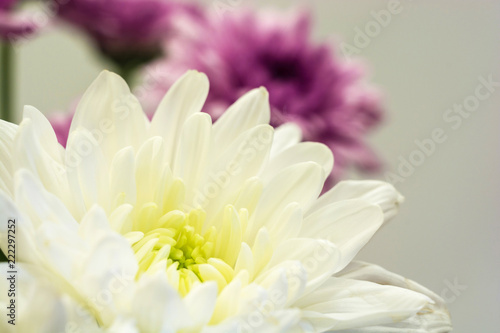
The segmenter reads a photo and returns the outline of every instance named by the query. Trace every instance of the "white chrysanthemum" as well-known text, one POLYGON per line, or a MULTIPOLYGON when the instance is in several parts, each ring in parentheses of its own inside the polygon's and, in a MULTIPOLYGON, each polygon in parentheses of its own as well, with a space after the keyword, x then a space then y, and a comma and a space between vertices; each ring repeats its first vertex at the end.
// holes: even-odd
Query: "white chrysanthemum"
MULTIPOLYGON (((150 124, 124 81, 115 74, 103 72, 87 91, 77 108, 66 149, 60 146, 48 121, 33 107, 25 107, 23 122, 18 126, 0 121, 0 209, 2 250, 6 251, 6 220, 14 217, 17 222, 16 239, 18 267, 18 326, 21 332, 229 332, 449 332, 449 317, 440 298, 422 287, 378 267, 351 261, 382 224, 395 213, 401 198, 391 185, 374 181, 343 182, 319 198, 322 186, 333 165, 333 158, 328 148, 318 143, 300 143, 300 134, 294 126, 286 125, 274 131, 269 125, 269 108, 267 92, 261 88, 250 92, 239 100, 213 126, 209 115, 200 112, 209 88, 205 75, 190 71, 169 90, 150 124)), ((9 300, 3 291, 0 296, 0 307, 4 309, 9 300)), ((2 333, 14 328, 2 320, 2 333)), ((2 264, 2 274, 6 274, 7 266, 2 264)))

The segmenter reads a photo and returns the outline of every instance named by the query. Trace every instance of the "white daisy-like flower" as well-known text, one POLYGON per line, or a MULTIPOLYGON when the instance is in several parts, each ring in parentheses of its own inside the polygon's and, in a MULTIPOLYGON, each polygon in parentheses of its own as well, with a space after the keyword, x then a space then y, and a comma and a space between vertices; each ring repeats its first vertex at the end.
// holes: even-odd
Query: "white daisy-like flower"
MULTIPOLYGON (((201 112, 209 87, 206 75, 193 71, 187 73, 170 89, 150 123, 123 79, 109 72, 103 72, 83 96, 74 117, 66 149, 59 145, 53 130, 46 118, 33 107, 26 107, 20 126, 0 121, 0 246, 7 253, 7 219, 16 219, 17 292, 18 315, 16 325, 20 332, 129 332, 133 333, 200 332, 447 332, 451 330, 449 316, 441 299, 421 286, 375 266, 351 261, 385 221, 394 215, 402 198, 391 185, 376 181, 344 181, 320 197, 322 187, 334 164, 330 149, 318 143, 300 142, 300 131, 290 124, 274 130, 269 125, 268 93, 262 88, 251 91, 238 101, 213 125, 209 115, 201 112)), ((11 299, 3 291, 0 297, 0 307, 5 310, 11 299)), ((4 320, 0 321, 1 332, 11 332, 15 328, 4 320)), ((9 288, 7 279, 1 278, 1 289, 9 288)), ((3 275, 9 270, 5 263, 0 266, 3 275)))

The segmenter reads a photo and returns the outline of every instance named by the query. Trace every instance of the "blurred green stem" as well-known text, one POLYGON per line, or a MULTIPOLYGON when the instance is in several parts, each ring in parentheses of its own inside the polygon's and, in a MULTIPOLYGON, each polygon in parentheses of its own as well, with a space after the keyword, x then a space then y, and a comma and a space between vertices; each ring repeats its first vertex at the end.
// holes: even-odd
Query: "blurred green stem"
POLYGON ((12 45, 8 42, 4 42, 0 44, 1 51, 0 74, 0 84, 1 88, 0 93, 0 106, 1 118, 9 122, 13 122, 12 116, 13 104, 12 106, 13 98, 13 68, 13 49, 12 45))
MULTIPOLYGON (((0 118, 8 121, 12 121, 11 116, 12 104, 12 81, 12 46, 7 42, 0 42, 0 47, 1 51, 0 56, 0 118)), ((7 259, 3 252, 0 249, 0 262, 4 262, 8 260, 7 259)))

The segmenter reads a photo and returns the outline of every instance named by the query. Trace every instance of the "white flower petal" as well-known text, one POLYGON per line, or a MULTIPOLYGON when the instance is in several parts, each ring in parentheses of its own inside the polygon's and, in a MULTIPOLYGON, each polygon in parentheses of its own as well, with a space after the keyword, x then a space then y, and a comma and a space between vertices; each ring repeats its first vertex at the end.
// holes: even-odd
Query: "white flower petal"
POLYGON ((114 209, 112 213, 109 218, 110 225, 112 229, 116 232, 124 234, 131 228, 132 224, 132 212, 134 208, 131 204, 123 204, 114 209))
POLYGON ((425 306, 431 299, 421 294, 405 289, 392 286, 383 286, 370 282, 336 278, 332 277, 318 289, 298 301, 295 305, 302 308, 304 312, 304 319, 313 325, 317 331, 339 330, 398 322, 415 314, 425 306))
POLYGON ((199 166, 207 164, 210 157, 212 145, 212 122, 210 116, 205 113, 196 113, 189 117, 183 127, 180 137, 176 155, 172 170, 175 176, 181 178, 186 186, 187 197, 193 197, 195 188, 199 183, 201 178, 205 175, 206 169, 199 166))
POLYGON ((23 208, 23 212, 30 217, 35 227, 41 226, 44 222, 48 222, 62 226, 76 231, 78 227, 77 221, 72 216, 60 198, 45 189, 37 177, 27 170, 19 170, 15 176, 15 199, 18 206, 23 208))
POLYGON ((159 193, 163 194, 165 189, 158 185, 158 180, 162 178, 165 166, 163 162, 165 158, 166 152, 164 138, 157 136, 148 139, 147 141, 142 144, 136 156, 135 165, 135 177, 137 197, 136 205, 140 207, 146 203, 154 202, 159 193))
POLYGON ((241 190, 242 185, 250 178, 258 174, 268 157, 269 151, 271 145, 273 129, 268 125, 259 125, 241 134, 219 158, 213 162, 207 171, 205 179, 201 182, 194 200, 194 207, 201 206, 205 208, 207 212, 208 221, 217 227, 219 220, 217 214, 221 214, 224 207, 235 199, 241 190))
POLYGON ((77 289, 78 293, 88 300, 92 300, 91 304, 102 323, 108 325, 113 322, 117 315, 121 312, 123 313, 130 305, 131 300, 135 287, 134 279, 138 268, 136 260, 128 242, 122 237, 110 231, 107 235, 101 236, 80 264, 79 271, 75 274, 77 278, 74 280, 70 280, 72 284, 77 289))
MULTIPOLYGON (((18 223, 17 229, 24 239, 17 241, 23 241, 23 247, 34 250, 32 254, 27 253, 28 256, 38 256, 58 274, 69 279, 80 259, 82 242, 77 235, 78 225, 59 198, 44 189, 41 183, 30 172, 23 170, 17 172, 15 179, 15 194, 17 207, 23 207, 23 215, 14 213, 14 217, 18 223)), ((19 257, 20 260, 26 260, 26 258, 19 257)), ((26 249, 20 249, 24 254, 26 249)))
POLYGON ((239 278, 235 278, 224 288, 216 300, 216 304, 210 324, 218 324, 228 317, 234 316, 238 312, 238 308, 240 300, 240 295, 242 287, 242 283, 239 278))
POLYGON ((263 268, 268 264, 271 259, 273 255, 273 249, 270 238, 269 234, 265 228, 261 228, 257 234, 252 250, 254 261, 254 274, 258 275, 263 268))
POLYGON ((186 120, 194 113, 200 112, 208 94, 209 86, 208 79, 205 74, 194 71, 188 71, 185 75, 178 80, 169 90, 160 103, 151 123, 149 134, 150 137, 155 136, 160 136, 164 138, 166 146, 170 148, 167 154, 166 161, 170 163, 176 154, 175 150, 180 137, 180 133, 186 120))
POLYGON ((175 332, 191 323, 188 311, 179 294, 168 284, 163 272, 150 276, 144 275, 139 282, 139 286, 136 292, 133 302, 132 310, 137 320, 137 324, 141 332, 175 332))
POLYGON ((133 320, 125 320, 121 318, 118 318, 108 330, 106 330, 106 333, 140 333, 139 329, 136 326, 133 320))
POLYGON ((296 202, 303 207, 308 205, 315 200, 321 191, 323 184, 323 170, 319 164, 312 162, 305 162, 288 167, 283 170, 272 180, 265 186, 259 202, 249 222, 244 239, 247 243, 252 244, 259 229, 269 221, 274 221, 281 215, 283 210, 292 202, 296 202))
POLYGON ((136 203, 137 195, 135 177, 135 157, 132 147, 126 147, 115 154, 110 167, 110 189, 109 189, 111 204, 111 210, 122 204, 127 203, 132 205, 136 203))
POLYGON ((94 205, 87 213, 82 219, 80 223, 78 232, 81 238, 88 243, 89 246, 92 246, 98 243, 102 237, 105 237, 113 233, 112 231, 104 210, 100 206, 94 205))
POLYGON ((243 209, 247 211, 250 216, 254 211, 259 201, 259 199, 262 193, 263 187, 262 181, 257 177, 251 177, 243 184, 241 189, 234 203, 234 207, 239 210, 243 209))
POLYGON ((282 170, 290 166, 304 162, 312 161, 317 163, 323 167, 325 178, 330 175, 334 161, 331 150, 326 146, 320 143, 312 142, 303 142, 292 146, 273 156, 266 168, 262 171, 261 176, 266 183, 282 170))
POLYGON ((383 213, 380 207, 358 199, 339 201, 324 207, 311 214, 304 220, 300 234, 301 237, 306 237, 327 239, 336 245, 339 249, 341 253, 341 268, 345 267, 371 238, 383 223, 384 218, 383 213))
MULTIPOLYGON (((81 195, 85 208, 83 213, 95 204, 98 204, 108 210, 110 206, 109 173, 109 164, 111 160, 108 161, 99 144, 94 139, 89 131, 84 128, 78 128, 70 133, 70 137, 67 144, 66 165, 68 178, 72 187, 73 195, 79 200, 81 195)), ((80 217, 80 213, 76 216, 80 217)))
POLYGON ((36 332, 45 333, 62 332, 66 330, 68 310, 65 306, 61 298, 47 280, 46 273, 35 268, 35 270, 30 270, 28 265, 17 264, 15 278, 15 287, 11 289, 11 283, 6 279, 12 275, 7 263, 0 263, 0 273, 2 277, 0 281, 0 288, 3 292, 0 295, 0 304, 2 316, 0 323, 0 331, 5 333, 26 332, 36 332), (8 316, 10 311, 6 310, 11 300, 15 300, 15 310, 14 318, 8 316), (8 323, 10 319, 14 319, 15 326, 8 323), (15 297, 9 295, 12 291, 15 292, 15 297))
POLYGON ((412 317, 400 323, 394 324, 388 327, 373 328, 373 332, 385 332, 384 329, 388 332, 405 332, 418 333, 422 332, 442 333, 451 332, 452 328, 450 315, 446 307, 445 301, 438 295, 426 288, 411 280, 386 270, 379 266, 362 262, 353 262, 336 276, 344 278, 371 281, 378 284, 385 285, 391 285, 411 290, 422 294, 432 299, 433 303, 428 303, 424 309, 412 317))
POLYGON ((300 261, 307 272, 307 283, 303 294, 309 293, 317 288, 329 278, 333 274, 339 270, 340 256, 340 252, 334 244, 325 240, 320 240, 304 238, 297 238, 287 240, 277 247, 273 253, 273 257, 264 271, 271 270, 280 264, 286 261, 300 261))
POLYGON ((244 242, 242 242, 237 261, 236 262, 234 272, 235 270, 235 274, 237 274, 243 271, 249 272, 248 273, 251 279, 252 278, 254 274, 254 260, 252 251, 250 247, 244 242))
POLYGON ((283 212, 275 222, 268 226, 270 235, 272 239, 273 244, 277 245, 286 240, 291 238, 295 238, 299 236, 300 232, 303 222, 302 210, 299 204, 295 202, 292 202, 284 208, 283 212))
POLYGON ((198 329, 208 324, 214 312, 216 305, 218 289, 216 283, 210 281, 196 285, 184 299, 189 314, 192 319, 192 323, 191 327, 194 329, 198 329))
POLYGON ((24 112, 24 118, 19 127, 14 142, 14 148, 16 152, 13 158, 14 167, 16 170, 24 168, 30 170, 33 174, 37 176, 48 190, 62 198, 69 198, 68 194, 69 190, 64 163, 64 151, 63 147, 59 145, 53 130, 49 122, 39 111, 32 107, 26 106, 24 112))
POLYGON ((242 133, 258 125, 264 124, 268 124, 270 119, 270 114, 269 95, 266 89, 262 87, 257 89, 252 90, 244 95, 226 110, 222 116, 218 119, 214 125, 214 145, 218 147, 218 151, 222 152, 242 133))
POLYGON ((271 299, 273 310, 282 309, 291 305, 302 295, 306 287, 308 279, 308 274, 306 270, 303 266, 300 261, 284 261, 266 272, 266 273, 259 277, 259 284, 265 288, 271 296, 271 299))
POLYGON ((283 151, 299 143, 302 139, 302 132, 299 126, 294 123, 286 123, 275 129, 275 132, 273 145, 271 151, 271 158, 276 156, 283 151))
POLYGON ((1 191, 0 192, 0 218, 2 222, 0 224, 0 246, 3 252, 7 255, 13 255, 13 253, 8 251, 8 235, 9 225, 13 225, 14 223, 9 223, 9 220, 15 220, 15 239, 18 244, 23 244, 22 247, 17 246, 15 250, 16 260, 34 264, 39 258, 39 254, 36 248, 34 240, 35 238, 35 229, 30 219, 17 208, 11 197, 1 191))
POLYGON ((310 208, 306 216, 322 207, 337 201, 352 199, 361 199, 380 206, 384 212, 386 222, 392 218, 397 213, 399 206, 399 204, 403 202, 404 198, 391 184, 380 181, 372 180, 370 181, 341 181, 330 190, 319 198, 310 208))
POLYGON ((68 139, 68 146, 72 145, 71 133, 80 128, 84 128, 89 132, 100 147, 106 157, 110 159, 108 162, 113 158, 115 153, 124 147, 129 146, 136 148, 144 141, 147 129, 148 123, 147 119, 136 97, 132 95, 128 86, 124 80, 116 74, 107 71, 103 71, 87 90, 80 100, 73 118, 70 130, 70 135, 68 139))

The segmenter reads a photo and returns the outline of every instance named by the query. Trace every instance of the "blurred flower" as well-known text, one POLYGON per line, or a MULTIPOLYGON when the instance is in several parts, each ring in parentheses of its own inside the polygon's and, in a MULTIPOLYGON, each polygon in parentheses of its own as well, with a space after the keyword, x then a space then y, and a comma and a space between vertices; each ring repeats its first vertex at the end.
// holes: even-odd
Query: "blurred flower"
POLYGON ((303 12, 286 15, 267 12, 257 13, 247 10, 226 13, 223 17, 215 15, 201 22, 187 22, 179 34, 168 43, 168 57, 153 64, 145 72, 146 87, 141 92, 141 99, 147 111, 153 110, 169 86, 187 69, 195 69, 207 74, 211 82, 211 90, 204 110, 217 119, 227 107, 250 89, 262 86, 269 90, 272 109, 271 124, 275 127, 290 121, 299 125, 303 132, 304 140, 322 142, 332 149, 336 159, 334 175, 337 180, 347 166, 355 166, 366 171, 377 170, 379 162, 365 142, 365 135, 380 122, 382 115, 378 92, 363 82, 363 71, 359 64, 346 61, 332 51, 331 45, 314 43, 311 36, 311 16, 303 12))
POLYGON ((200 17, 199 8, 194 3, 176 0, 67 0, 57 6, 57 13, 60 18, 81 29, 91 36, 103 53, 122 67, 126 66, 131 67, 144 63, 161 54, 161 43, 171 33, 175 20, 180 20, 185 16, 200 17))
MULTIPOLYGON (((342 182, 319 198, 322 187, 333 166, 332 152, 323 144, 299 141, 295 131, 287 125, 274 129, 269 125, 270 111, 267 91, 261 87, 244 95, 224 113, 213 126, 211 116, 200 112, 208 95, 209 83, 205 75, 191 70, 172 86, 150 123, 124 81, 115 74, 103 72, 82 97, 74 116, 66 150, 60 146, 47 119, 34 107, 26 107, 20 126, 0 121, 0 220, 17 217, 16 238, 20 245, 16 253, 21 275, 19 326, 31 332, 35 322, 37 332, 58 332, 71 327, 86 332, 228 332, 320 332, 378 326, 377 331, 406 332, 410 330, 447 333, 450 329, 449 318, 439 297, 419 285, 372 266, 350 262, 386 220, 394 215, 402 198, 392 185, 376 181, 342 182)), ((7 252, 7 223, 0 223, 0 247, 7 252)), ((8 293, 0 293, 0 308, 7 309, 8 293)), ((12 332, 12 327, 1 320, 1 332, 12 332)))
POLYGON ((0 10, 4 11, 8 11, 11 10, 18 1, 19 0, 0 0, 0 10))
POLYGON ((0 0, 0 39, 7 40, 14 43, 17 39, 25 37, 31 34, 35 31, 37 27, 35 23, 31 20, 14 11, 15 7, 21 1, 15 0, 0 0))

